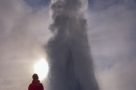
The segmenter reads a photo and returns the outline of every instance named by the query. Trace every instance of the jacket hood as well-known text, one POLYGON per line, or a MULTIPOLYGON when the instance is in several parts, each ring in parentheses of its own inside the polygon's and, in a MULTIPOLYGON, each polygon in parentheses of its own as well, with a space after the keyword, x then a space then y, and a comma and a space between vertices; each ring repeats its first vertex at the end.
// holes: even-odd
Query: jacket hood
POLYGON ((41 82, 38 80, 33 80, 32 83, 36 83, 34 84, 39 83, 41 82))

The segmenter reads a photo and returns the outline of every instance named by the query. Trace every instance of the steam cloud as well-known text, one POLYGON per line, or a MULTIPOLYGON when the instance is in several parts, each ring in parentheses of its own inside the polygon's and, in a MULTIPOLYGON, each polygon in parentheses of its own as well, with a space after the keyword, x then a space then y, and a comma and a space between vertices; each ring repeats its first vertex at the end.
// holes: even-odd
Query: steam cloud
POLYGON ((49 85, 49 90, 98 90, 98 88, 94 74, 93 67, 93 63, 91 59, 90 54, 87 36, 87 22, 85 18, 85 13, 87 9, 86 7, 88 3, 87 0, 52 0, 51 8, 52 10, 52 19, 53 23, 50 26, 50 30, 54 33, 54 37, 50 40, 47 46, 47 51, 49 55, 50 62, 50 70, 49 81, 50 87, 49 85))

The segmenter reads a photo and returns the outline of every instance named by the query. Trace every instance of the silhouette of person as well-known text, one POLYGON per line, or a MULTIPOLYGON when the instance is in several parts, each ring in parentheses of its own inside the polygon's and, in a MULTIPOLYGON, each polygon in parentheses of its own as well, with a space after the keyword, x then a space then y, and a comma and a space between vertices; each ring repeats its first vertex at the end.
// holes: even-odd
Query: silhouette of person
POLYGON ((32 76, 32 80, 33 79, 31 84, 29 85, 28 90, 44 90, 43 84, 41 83, 40 82, 39 78, 37 74, 33 74, 32 76))

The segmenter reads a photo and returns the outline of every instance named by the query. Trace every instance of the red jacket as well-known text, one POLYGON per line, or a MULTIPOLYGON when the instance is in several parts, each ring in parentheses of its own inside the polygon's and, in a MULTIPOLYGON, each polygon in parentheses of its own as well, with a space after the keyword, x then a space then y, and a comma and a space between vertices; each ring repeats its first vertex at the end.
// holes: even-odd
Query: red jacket
POLYGON ((28 90, 44 90, 44 88, 42 84, 41 84, 39 80, 33 80, 31 84, 29 85, 28 90))

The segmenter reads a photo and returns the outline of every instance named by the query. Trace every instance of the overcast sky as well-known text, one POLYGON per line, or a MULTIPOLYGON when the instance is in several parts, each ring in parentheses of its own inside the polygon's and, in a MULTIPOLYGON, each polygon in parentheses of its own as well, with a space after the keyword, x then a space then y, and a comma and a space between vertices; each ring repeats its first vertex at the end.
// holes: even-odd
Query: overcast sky
MULTIPOLYGON (((101 90, 136 90, 136 69, 135 71, 136 65, 136 35, 135 37, 136 31, 136 0, 89 0, 88 19, 88 37, 90 42, 91 52, 93 59, 95 63, 96 76, 101 90)), ((34 62, 46 55, 46 53, 43 48, 44 45, 46 45, 48 40, 51 36, 51 34, 48 29, 48 25, 50 24, 49 15, 49 0, 0 0, 0 72, 1 70, 0 77, 0 90, 27 90, 27 86, 31 81, 31 75, 33 72, 33 66, 34 62)))

